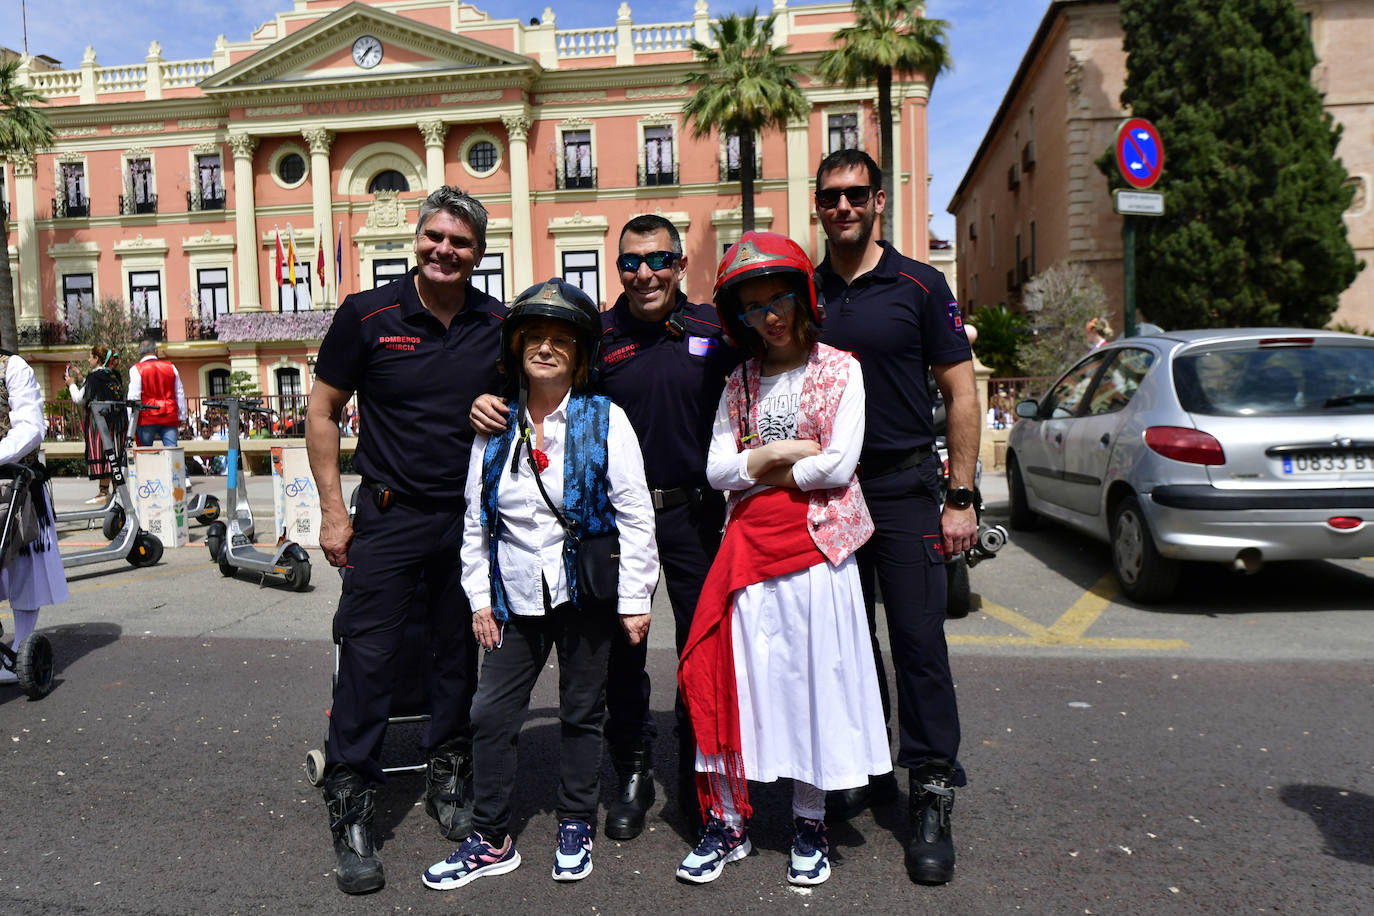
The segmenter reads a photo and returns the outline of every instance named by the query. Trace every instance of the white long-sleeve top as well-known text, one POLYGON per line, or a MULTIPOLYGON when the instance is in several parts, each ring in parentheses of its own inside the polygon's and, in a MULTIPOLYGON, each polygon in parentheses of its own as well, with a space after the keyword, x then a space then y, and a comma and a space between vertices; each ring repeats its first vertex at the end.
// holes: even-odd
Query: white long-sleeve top
MULTIPOLYGON (((865 388, 859 363, 850 356, 848 381, 839 401, 830 443, 820 454, 800 460, 792 466, 793 479, 802 492, 847 486, 859 460, 865 429, 865 388)), ((796 410, 805 381, 805 365, 789 371, 759 378, 759 431, 763 443, 796 438, 796 410)), ((707 478, 713 488, 726 491, 764 489, 748 471, 748 451, 737 448, 735 432, 730 422, 726 394, 722 393, 715 418, 708 455, 707 478)))
POLYGON ((5 373, 5 382, 9 401, 11 430, 0 440, 0 464, 14 462, 34 451, 42 441, 45 428, 42 395, 32 368, 22 357, 11 355, 8 360, 5 373))
MULTIPOLYGON (((128 399, 136 402, 141 400, 141 377, 137 366, 144 362, 157 359, 156 354, 147 354, 130 368, 129 375, 128 399)), ((178 412, 178 422, 185 420, 188 414, 187 404, 182 381, 179 371, 173 365, 175 384, 175 395, 178 412)), ((130 430, 137 426, 137 418, 134 412, 130 410, 129 415, 130 430)))
MULTIPOLYGON (((510 455, 506 456, 498 496, 501 534, 496 552, 511 614, 541 617, 545 612, 542 584, 547 581, 551 608, 570 600, 563 561, 564 531, 540 493, 528 462, 522 455, 515 478, 509 473, 510 455)), ((612 403, 609 414, 607 479, 620 542, 618 606, 620 615, 648 614, 659 573, 654 514, 646 484, 639 442, 624 411, 612 403)), ((482 464, 489 437, 478 433, 472 447, 466 487, 466 510, 462 548, 462 585, 474 612, 491 606, 488 532, 481 522, 482 464)), ((562 509, 568 395, 544 420, 542 449, 550 462, 540 477, 552 503, 562 509)))

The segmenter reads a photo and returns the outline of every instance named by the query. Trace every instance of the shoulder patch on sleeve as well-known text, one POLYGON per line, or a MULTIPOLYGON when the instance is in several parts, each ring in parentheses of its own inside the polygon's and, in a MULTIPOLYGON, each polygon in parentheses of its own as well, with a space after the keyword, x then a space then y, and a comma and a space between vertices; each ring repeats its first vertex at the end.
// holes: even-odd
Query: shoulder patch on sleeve
POLYGON ((959 304, 956 300, 950 300, 947 304, 948 316, 951 329, 957 332, 962 331, 964 326, 959 304))

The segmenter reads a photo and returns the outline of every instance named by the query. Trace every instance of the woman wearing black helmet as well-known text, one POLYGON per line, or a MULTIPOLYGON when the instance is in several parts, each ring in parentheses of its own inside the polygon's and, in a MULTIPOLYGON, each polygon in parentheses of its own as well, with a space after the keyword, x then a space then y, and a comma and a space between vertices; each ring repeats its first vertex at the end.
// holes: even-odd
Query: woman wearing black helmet
POLYGON ((829 878, 828 845, 824 823, 825 791, 866 785, 870 775, 891 771, 890 755, 854 550, 874 531, 854 473, 864 433, 864 389, 859 364, 849 355, 816 342, 824 308, 818 301, 811 262, 799 245, 778 234, 749 232, 727 252, 718 269, 714 302, 735 345, 754 355, 731 374, 718 406, 706 470, 712 486, 730 492, 724 539, 701 594, 680 666, 680 684, 697 739, 698 786, 706 828, 676 873, 684 881, 704 884, 751 850, 744 823, 750 815, 747 780, 793 779, 794 835, 787 872, 789 884, 818 884, 829 878))
POLYGON ((422 881, 431 888, 445 890, 515 869, 521 860, 507 831, 517 740, 539 674, 553 648, 558 652, 561 731, 557 845, 552 876, 561 881, 580 880, 591 873, 592 828, 596 818, 608 652, 617 625, 637 644, 647 635, 651 596, 659 574, 652 515, 638 442, 625 414, 605 397, 589 393, 602 325, 595 305, 578 288, 554 278, 519 295, 502 326, 503 371, 511 388, 509 405, 517 421, 495 437, 478 434, 472 449, 466 491, 462 582, 473 609, 474 636, 487 651, 473 704, 474 830, 451 856, 427 870, 422 881), (585 563, 592 539, 618 531, 619 555, 611 559, 619 578, 610 598, 598 600, 585 563))

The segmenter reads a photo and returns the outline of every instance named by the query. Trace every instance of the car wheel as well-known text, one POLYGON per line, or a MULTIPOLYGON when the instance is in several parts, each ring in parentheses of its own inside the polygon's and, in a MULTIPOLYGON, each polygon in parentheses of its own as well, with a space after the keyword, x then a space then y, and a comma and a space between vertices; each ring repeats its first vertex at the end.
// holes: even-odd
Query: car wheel
POLYGON ((947 617, 951 619, 961 619, 967 617, 972 608, 973 598, 971 588, 969 567, 965 558, 961 554, 956 560, 946 565, 947 581, 947 617))
POLYGON ((1007 472, 1009 507, 1009 521, 1012 528, 1018 530, 1028 530, 1034 528, 1038 521, 1038 517, 1029 507, 1024 482, 1019 469, 1019 464, 1014 455, 1007 455, 1007 472))
POLYGON ((1180 562, 1162 556, 1158 551, 1138 501, 1134 495, 1128 495, 1118 502, 1113 511, 1111 529, 1111 545, 1114 569, 1124 593, 1131 599, 1141 603, 1153 603, 1165 600, 1173 593, 1179 579, 1180 562))

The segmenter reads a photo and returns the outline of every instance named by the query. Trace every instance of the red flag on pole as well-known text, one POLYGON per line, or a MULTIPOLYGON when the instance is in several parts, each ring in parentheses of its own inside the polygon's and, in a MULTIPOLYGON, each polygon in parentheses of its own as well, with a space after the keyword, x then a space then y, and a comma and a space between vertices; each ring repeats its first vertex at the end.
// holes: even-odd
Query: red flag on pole
POLYGON ((316 270, 322 294, 324 292, 325 284, 325 258, 323 246, 323 237, 321 229, 317 225, 317 247, 316 270))
POLYGON ((276 288, 280 289, 283 278, 283 248, 280 236, 279 228, 274 227, 276 235, 275 240, 275 276, 276 288))
POLYGON ((342 221, 339 221, 336 236, 335 266, 336 282, 335 288, 336 302, 340 297, 340 287, 342 275, 342 221))

